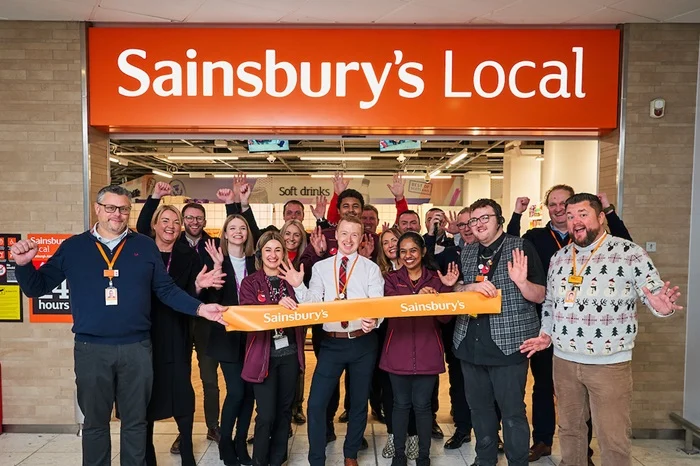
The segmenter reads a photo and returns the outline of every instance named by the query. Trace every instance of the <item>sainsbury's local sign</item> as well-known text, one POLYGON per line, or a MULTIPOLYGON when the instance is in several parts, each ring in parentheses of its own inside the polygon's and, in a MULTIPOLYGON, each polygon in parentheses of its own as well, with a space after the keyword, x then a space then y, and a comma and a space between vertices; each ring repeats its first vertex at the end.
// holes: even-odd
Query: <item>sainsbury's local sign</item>
POLYGON ((434 134, 465 131, 492 133, 500 131, 592 131, 613 129, 616 125, 619 70, 619 31, 613 30, 293 29, 90 28, 89 35, 89 73, 90 121, 93 126, 113 129, 212 131, 284 132, 293 131, 434 134))

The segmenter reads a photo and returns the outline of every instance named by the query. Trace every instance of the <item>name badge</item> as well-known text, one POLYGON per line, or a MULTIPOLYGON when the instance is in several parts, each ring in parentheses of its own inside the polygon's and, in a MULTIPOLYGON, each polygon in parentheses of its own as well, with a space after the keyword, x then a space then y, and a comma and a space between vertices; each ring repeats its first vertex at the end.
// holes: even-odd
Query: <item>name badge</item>
POLYGON ((105 289, 105 305, 108 306, 114 306, 118 305, 118 293, 116 288, 112 286, 110 286, 105 289))
POLYGON ((275 335, 273 338, 275 349, 278 350, 288 347, 289 345, 288 337, 285 335, 275 335))
POLYGON ((112 270, 111 270, 108 269, 103 271, 103 275, 104 277, 112 279, 112 278, 119 277, 119 270, 114 269, 112 270))
POLYGON ((564 307, 567 308, 571 307, 575 304, 576 298, 577 293, 576 290, 571 290, 569 291, 568 291, 565 297, 564 303, 564 307))
POLYGON ((484 275, 477 275, 475 279, 476 282, 483 282, 488 281, 488 277, 484 275))
POLYGON ((581 285, 583 281, 583 277, 578 275, 570 275, 568 278, 568 282, 575 285, 581 285))

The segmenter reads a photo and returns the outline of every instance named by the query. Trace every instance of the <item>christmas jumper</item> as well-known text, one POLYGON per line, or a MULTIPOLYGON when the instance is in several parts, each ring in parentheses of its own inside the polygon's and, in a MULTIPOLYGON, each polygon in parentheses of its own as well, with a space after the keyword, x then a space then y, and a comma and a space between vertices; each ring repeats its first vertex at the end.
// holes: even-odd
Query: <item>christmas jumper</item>
POLYGON ((653 293, 663 286, 657 270, 644 250, 639 246, 627 240, 607 234, 587 247, 579 247, 572 243, 561 249, 552 257, 548 274, 546 298, 543 307, 541 330, 552 338, 555 356, 573 362, 585 364, 613 364, 631 360, 635 339, 638 329, 636 302, 638 298, 657 316, 665 317, 650 307, 642 290, 645 286, 653 293), (572 258, 573 248, 576 248, 576 274, 582 278, 581 284, 571 283, 569 279, 574 273, 572 258))

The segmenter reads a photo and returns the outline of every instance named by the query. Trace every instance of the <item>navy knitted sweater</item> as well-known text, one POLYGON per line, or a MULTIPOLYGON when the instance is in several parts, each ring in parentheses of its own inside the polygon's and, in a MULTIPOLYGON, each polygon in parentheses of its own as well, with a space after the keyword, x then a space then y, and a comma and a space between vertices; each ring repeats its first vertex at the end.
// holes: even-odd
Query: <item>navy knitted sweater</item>
POLYGON ((118 247, 111 252, 87 230, 64 241, 54 255, 37 271, 32 264, 17 267, 16 276, 22 291, 29 297, 38 297, 50 292, 66 279, 69 288, 72 313, 74 322, 73 329, 76 341, 116 345, 133 343, 148 339, 151 325, 151 291, 166 305, 182 313, 195 315, 200 302, 177 286, 167 272, 157 246, 151 238, 130 231, 123 241, 124 246, 114 265, 114 269, 119 271, 119 276, 113 279, 113 285, 118 290, 118 305, 108 307, 105 303, 105 290, 109 285, 109 280, 102 275, 107 266, 97 247, 102 247, 110 261, 118 247))

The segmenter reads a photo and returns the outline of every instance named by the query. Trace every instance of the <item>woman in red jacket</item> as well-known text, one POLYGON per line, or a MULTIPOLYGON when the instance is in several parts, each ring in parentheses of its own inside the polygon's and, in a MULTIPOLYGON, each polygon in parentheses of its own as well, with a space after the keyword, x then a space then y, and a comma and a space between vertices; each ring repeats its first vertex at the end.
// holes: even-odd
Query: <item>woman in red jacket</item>
MULTIPOLYGON (((452 316, 388 318, 387 336, 380 359, 380 368, 389 373, 394 398, 393 409, 393 428, 395 451, 391 466, 405 466, 407 462, 405 447, 410 409, 414 409, 418 436, 419 451, 416 466, 429 466, 432 420, 431 400, 433 389, 439 374, 445 372, 444 355, 439 322, 448 322, 452 316)), ((448 266, 447 274, 443 275, 428 268, 424 262, 426 250, 423 238, 415 232, 405 232, 398 242, 399 257, 403 267, 385 277, 385 296, 390 296, 450 292, 459 275, 457 265, 453 263, 448 266)))
MULTIPOLYGON (((288 434, 291 423, 291 408, 294 400, 298 375, 304 368, 304 355, 305 329, 301 327, 288 327, 271 330, 248 333, 245 357, 241 376, 244 380, 253 384, 257 413, 255 424, 253 451, 253 464, 257 466, 282 465, 287 459, 288 434)), ((262 235, 258 241, 256 253, 256 272, 244 279, 241 285, 239 304, 244 305, 285 304, 294 308, 294 290, 287 282, 279 277, 280 264, 284 263, 288 266, 288 255, 283 238, 278 232, 268 231, 262 235)))

